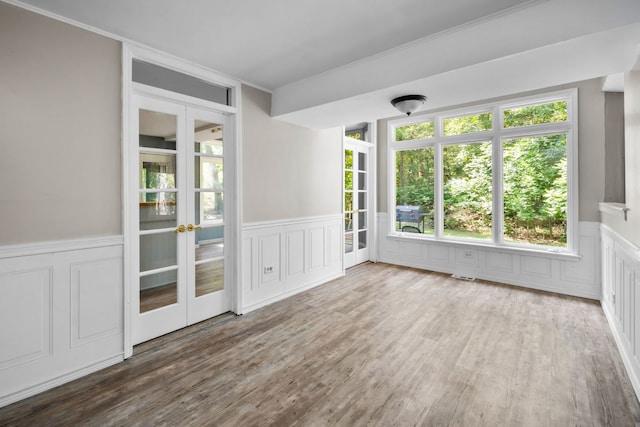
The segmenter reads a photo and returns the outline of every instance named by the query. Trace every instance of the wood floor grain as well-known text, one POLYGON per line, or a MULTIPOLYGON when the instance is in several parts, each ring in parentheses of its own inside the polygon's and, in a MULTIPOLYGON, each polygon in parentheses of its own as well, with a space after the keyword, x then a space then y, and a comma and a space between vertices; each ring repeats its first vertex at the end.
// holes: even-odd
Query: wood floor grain
POLYGON ((0 410, 0 425, 32 426, 37 425, 140 426, 154 425, 279 426, 415 426, 631 426, 640 421, 640 409, 601 309, 597 302, 478 281, 461 281, 441 274, 382 264, 366 264, 350 269, 345 277, 244 316, 224 315, 137 346, 132 359, 0 410))

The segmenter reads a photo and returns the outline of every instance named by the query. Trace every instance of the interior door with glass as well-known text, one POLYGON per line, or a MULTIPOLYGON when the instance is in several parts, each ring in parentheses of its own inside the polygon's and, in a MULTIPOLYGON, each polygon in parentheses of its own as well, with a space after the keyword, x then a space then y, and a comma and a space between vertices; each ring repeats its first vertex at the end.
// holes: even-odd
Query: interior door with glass
POLYGON ((365 147, 355 143, 349 142, 348 138, 345 138, 344 151, 344 235, 345 249, 344 258, 345 268, 370 260, 369 245, 369 224, 370 220, 369 195, 369 147, 365 147))
POLYGON ((228 261, 225 249, 225 227, 228 222, 224 206, 225 182, 224 178, 225 150, 224 143, 225 115, 138 96, 134 129, 137 142, 132 148, 131 158, 136 158, 131 172, 137 191, 135 217, 132 221, 132 245, 134 294, 131 299, 134 306, 132 325, 132 343, 139 343, 228 311, 230 307, 229 293, 225 289, 225 265, 228 261))
POLYGON ((139 343, 185 326, 187 310, 186 231, 186 174, 181 146, 184 142, 185 108, 170 103, 144 98, 137 98, 135 114, 132 121, 134 133, 131 145, 131 180, 136 189, 135 200, 130 201, 138 208, 132 210, 134 217, 131 221, 132 277, 134 292, 131 299, 136 315, 132 315, 132 342, 139 343))
POLYGON ((188 325, 229 311, 229 293, 225 289, 225 226, 228 222, 224 207, 225 185, 224 173, 225 157, 225 116, 211 112, 189 109, 187 113, 188 133, 188 140, 192 141, 188 147, 190 175, 193 181, 189 191, 188 206, 187 242, 189 262, 187 288, 188 310, 188 325))

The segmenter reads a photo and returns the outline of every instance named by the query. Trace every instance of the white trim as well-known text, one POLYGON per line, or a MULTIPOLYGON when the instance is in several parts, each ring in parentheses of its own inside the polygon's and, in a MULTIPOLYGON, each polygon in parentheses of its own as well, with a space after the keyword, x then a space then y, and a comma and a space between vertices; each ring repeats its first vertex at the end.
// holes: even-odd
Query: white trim
POLYGON ((637 363, 634 364, 633 351, 625 341, 624 336, 620 329, 617 325, 617 321, 614 314, 611 312, 611 308, 603 301, 601 301, 601 305, 620 354, 626 371, 636 395, 636 398, 640 397, 640 373, 636 370, 637 363))
POLYGON ((326 282, 344 274, 344 249, 342 238, 344 231, 343 214, 337 215, 255 223, 243 227, 243 256, 242 293, 241 307, 237 313, 242 314, 326 282))
POLYGON ((225 138, 234 141, 234 152, 225 154, 226 162, 232 165, 234 173, 228 184, 236 188, 226 188, 225 204, 233 214, 229 221, 230 232, 227 238, 233 267, 225 270, 225 279, 229 277, 230 308, 235 312, 239 311, 241 298, 241 253, 241 185, 233 179, 240 177, 242 172, 241 165, 241 81, 167 54, 132 43, 125 43, 122 50, 123 88, 123 127, 122 142, 123 162, 123 220, 125 251, 125 309, 124 358, 133 356, 133 312, 137 309, 132 280, 135 275, 131 269, 131 260, 137 256, 131 231, 134 229, 132 200, 137 200, 137 194, 132 194, 132 184, 129 176, 134 165, 131 165, 131 157, 138 147, 128 147, 128 143, 133 136, 132 106, 136 95, 160 101, 176 103, 184 107, 198 109, 226 115, 229 125, 229 131, 225 138), (135 59, 144 61, 226 87, 230 90, 231 106, 208 101, 137 83, 132 81, 132 62, 135 59))
MULTIPOLYGON (((449 241, 412 237, 380 236, 378 241, 380 257, 379 261, 440 272, 471 277, 524 287, 600 300, 601 290, 600 257, 600 238, 599 223, 580 222, 579 226, 580 238, 579 243, 580 255, 561 254, 514 249, 509 247, 485 246, 456 241, 449 241)), ((386 213, 379 213, 378 221, 382 224, 388 223, 386 213)))
POLYGON ((377 126, 377 122, 370 122, 369 127, 371 141, 375 147, 370 152, 370 182, 371 184, 369 193, 370 213, 369 217, 370 225, 369 243, 370 249, 370 260, 376 263, 379 257, 377 243, 379 234, 377 216, 377 194, 378 170, 377 155, 378 151, 377 126))
POLYGON ((640 344, 637 340, 640 335, 636 332, 640 326, 640 309, 638 302, 637 294, 640 290, 637 286, 640 282, 640 248, 612 229, 604 224, 600 224, 601 239, 602 289, 601 305, 610 327, 628 375, 637 397, 640 396, 640 355, 636 350, 640 344))
POLYGON ((216 112, 226 114, 236 114, 236 107, 230 106, 183 94, 178 93, 163 89, 135 82, 131 82, 131 87, 135 93, 142 94, 148 97, 160 100, 169 100, 174 101, 191 108, 213 110, 216 112))
POLYGON ((131 134, 131 108, 132 92, 130 83, 132 79, 132 54, 128 45, 123 43, 121 56, 122 64, 122 130, 121 134, 122 172, 122 218, 124 242, 124 259, 123 268, 124 278, 123 282, 124 286, 124 308, 123 315, 124 326, 123 330, 124 350, 123 355, 125 359, 133 355, 131 307, 132 303, 129 280, 131 276, 131 257, 133 256, 131 248, 132 241, 131 232, 131 224, 129 220, 133 208, 130 204, 128 195, 131 187, 130 177, 131 157, 127 143, 131 134))
POLYGON ((461 248, 468 248, 498 252, 503 253, 509 253, 537 257, 542 257, 561 260, 580 260, 583 256, 578 253, 570 253, 543 249, 537 250, 532 247, 524 246, 520 247, 516 246, 496 245, 485 243, 479 239, 456 239, 452 238, 442 239, 436 239, 429 236, 423 237, 415 236, 414 233, 392 233, 386 235, 386 238, 402 241, 404 240, 419 241, 423 241, 461 248))
POLYGON ((118 353, 117 355, 111 356, 101 361, 71 372, 33 386, 5 396, 0 399, 0 408, 38 394, 82 377, 119 363, 124 360, 122 353, 118 353))
POLYGON ((16 346, 9 356, 0 361, 0 406, 37 393, 123 360, 123 249, 120 237, 90 240, 59 242, 52 244, 32 245, 31 251, 24 251, 18 256, 0 259, 0 275, 4 279, 0 289, 0 299, 21 295, 7 308, 9 317, 18 316, 21 320, 11 330, 6 338, 16 346), (96 317, 95 307, 101 307, 108 311, 96 317), (29 313, 26 318, 20 313, 29 313))
POLYGON ((599 210, 600 212, 612 215, 618 215, 624 217, 625 221, 627 220, 627 214, 630 209, 623 203, 603 202, 599 202, 599 210))
POLYGON ((302 217, 268 221, 264 221, 247 223, 243 224, 242 229, 244 231, 248 231, 272 227, 280 227, 293 225, 335 220, 343 218, 341 214, 333 214, 331 215, 309 217, 302 217))
POLYGON ((620 248, 625 255, 636 262, 640 263, 640 248, 605 224, 600 223, 600 230, 606 235, 615 239, 616 249, 620 248))
MULTIPOLYGON (((367 154, 366 176, 367 180, 366 186, 367 194, 366 200, 367 220, 366 230, 368 239, 366 248, 360 249, 355 245, 355 241, 359 241, 359 224, 355 225, 351 231, 354 240, 353 251, 348 254, 343 251, 343 270, 350 267, 366 261, 375 261, 377 258, 377 245, 375 244, 377 236, 376 184, 377 178, 377 151, 375 142, 377 137, 376 132, 376 122, 366 122, 369 129, 369 136, 372 141, 363 141, 344 136, 342 143, 342 190, 341 211, 344 216, 345 212, 344 199, 345 193, 345 151, 353 148, 354 166, 356 162, 355 158, 357 153, 361 152, 367 154), (367 255, 359 254, 360 251, 367 251, 367 255)), ((353 204, 357 203, 356 198, 358 194, 359 171, 353 166, 353 184, 355 189, 353 192, 353 204)), ((345 249, 345 231, 343 229, 341 246, 345 249)), ((353 222, 357 222, 360 218, 354 218, 353 222)), ((343 136, 345 132, 345 128, 343 126, 343 136)), ((359 205, 357 209, 363 209, 359 205)))
POLYGON ((344 271, 306 284, 294 290, 289 291, 284 293, 245 307, 242 310, 242 314, 246 314, 274 303, 288 298, 299 293, 306 291, 329 282, 330 281, 344 276, 344 271))
POLYGON ((47 253, 73 251, 97 248, 113 246, 122 246, 124 243, 123 236, 111 236, 107 237, 102 237, 71 240, 44 242, 40 242, 16 245, 0 246, 0 259, 45 254, 47 253))
POLYGON ((242 307, 243 295, 242 259, 243 231, 243 183, 242 179, 243 173, 243 159, 242 155, 243 149, 243 137, 242 127, 243 123, 242 106, 242 85, 240 84, 231 89, 232 96, 235 100, 237 114, 232 117, 235 134, 235 142, 231 160, 234 166, 234 170, 233 180, 234 188, 231 188, 231 197, 235 210, 232 220, 233 239, 236 245, 230 250, 230 254, 234 257, 234 269, 232 273, 235 278, 235 292, 231 292, 231 299, 230 303, 232 310, 236 313, 240 313, 242 307))
MULTIPOLYGON (((460 242, 460 240, 444 236, 443 205, 443 184, 442 150, 446 146, 490 141, 492 145, 492 173, 493 211, 498 213, 492 217, 492 237, 490 242, 475 241, 471 238, 468 243, 483 247, 492 246, 500 249, 507 248, 529 250, 536 253, 546 251, 574 256, 578 255, 579 234, 578 139, 578 92, 576 87, 542 94, 459 108, 452 110, 429 113, 421 116, 387 121, 387 152, 388 212, 395 212, 396 178, 396 152, 426 148, 434 148, 434 237, 419 236, 423 239, 444 242, 460 242), (566 132, 567 184, 567 247, 558 248, 536 245, 505 243, 503 233, 504 216, 503 207, 503 173, 502 144, 504 139, 529 136, 558 134, 566 132), (519 127, 503 129, 502 112, 507 109, 522 106, 542 104, 566 99, 567 105, 567 121, 563 122, 519 127), (442 134, 442 124, 445 119, 483 113, 492 113, 492 130, 459 135, 446 136, 442 134), (395 141, 395 128, 432 121, 434 125, 434 137, 424 139, 404 141, 395 141)), ((389 214, 387 233, 398 238, 413 238, 400 233, 395 234, 395 217, 389 214)))

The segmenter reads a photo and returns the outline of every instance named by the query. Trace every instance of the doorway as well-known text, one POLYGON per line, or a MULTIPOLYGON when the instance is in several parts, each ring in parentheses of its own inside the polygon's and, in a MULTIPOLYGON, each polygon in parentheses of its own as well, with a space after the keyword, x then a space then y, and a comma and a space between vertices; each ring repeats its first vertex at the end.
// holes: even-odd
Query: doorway
POLYGON ((129 180, 133 185, 132 194, 131 224, 132 344, 136 344, 231 310, 229 283, 230 259, 224 239, 228 235, 229 213, 224 204, 226 187, 225 156, 229 149, 227 116, 216 112, 135 94, 132 98, 132 129, 129 180))
POLYGON ((373 144, 353 138, 347 131, 343 143, 344 157, 344 261, 345 269, 372 259, 372 253, 371 246, 374 228, 373 203, 371 197, 374 180, 372 172, 372 158, 373 144))

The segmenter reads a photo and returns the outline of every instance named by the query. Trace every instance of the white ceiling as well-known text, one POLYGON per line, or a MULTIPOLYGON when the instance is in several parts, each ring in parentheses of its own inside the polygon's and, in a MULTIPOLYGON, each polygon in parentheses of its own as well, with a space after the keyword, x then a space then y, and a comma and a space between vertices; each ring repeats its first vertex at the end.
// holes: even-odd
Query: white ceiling
POLYGON ((640 0, 380 0, 191 0, 187 3, 173 0, 4 0, 17 5, 47 12, 174 55, 271 91, 273 95, 272 116, 306 126, 319 128, 372 120, 397 114, 388 102, 392 97, 409 93, 419 93, 430 97, 425 108, 431 109, 627 71, 635 61, 640 40, 640 0))

